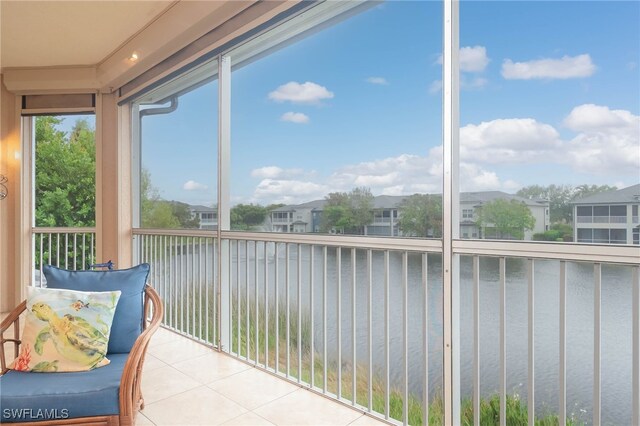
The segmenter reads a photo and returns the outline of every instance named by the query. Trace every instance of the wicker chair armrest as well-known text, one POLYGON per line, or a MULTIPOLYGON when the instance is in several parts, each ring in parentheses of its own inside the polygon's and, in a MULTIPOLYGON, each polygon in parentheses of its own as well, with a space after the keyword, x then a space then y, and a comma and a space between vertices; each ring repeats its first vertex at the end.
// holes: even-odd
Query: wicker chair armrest
POLYGON ((26 310, 26 300, 24 300, 15 308, 8 315, 0 324, 0 367, 1 369, 0 374, 4 374, 8 370, 7 366, 5 348, 5 343, 14 343, 14 358, 18 357, 19 350, 19 346, 21 342, 19 338, 20 329, 19 320, 20 315, 26 310), (13 337, 8 338, 4 335, 13 325, 13 337))
POLYGON ((141 396, 140 385, 142 369, 147 348, 151 337, 159 327, 163 317, 164 309, 159 296, 155 290, 148 285, 145 290, 145 318, 147 318, 151 307, 151 317, 144 330, 136 340, 128 356, 123 372, 120 385, 120 417, 130 418, 132 422, 136 412, 140 407, 138 406, 141 401, 141 396))

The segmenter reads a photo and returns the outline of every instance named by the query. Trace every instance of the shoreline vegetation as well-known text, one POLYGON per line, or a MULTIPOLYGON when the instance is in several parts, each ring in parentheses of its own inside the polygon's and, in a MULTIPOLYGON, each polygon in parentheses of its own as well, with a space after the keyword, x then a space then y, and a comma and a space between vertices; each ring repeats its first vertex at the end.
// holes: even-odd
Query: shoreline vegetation
MULTIPOLYGON (((311 325, 309 315, 304 315, 298 322, 298 312, 290 306, 287 323, 287 306, 282 302, 278 307, 277 319, 278 335, 276 340, 276 313, 273 305, 265 316, 265 307, 259 304, 257 311, 258 326, 256 335, 256 316, 255 301, 243 299, 240 304, 239 321, 237 297, 235 293, 232 297, 232 331, 230 353, 260 366, 284 375, 289 379, 311 387, 313 374, 313 385, 316 390, 337 396, 340 382, 340 396, 343 401, 352 402, 353 382, 353 365, 343 359, 340 379, 336 361, 327 361, 325 378, 323 354, 316 351, 311 357, 311 325), (290 343, 287 349, 287 335, 290 343)), ((356 367, 356 408, 367 411, 371 400, 371 411, 385 417, 385 380, 374 368, 370 384, 368 367, 359 363, 356 367)), ((506 423, 511 426, 528 425, 528 407, 517 393, 507 394, 506 423)), ((500 398, 497 393, 480 399, 480 426, 500 425, 500 398)), ((402 423, 404 412, 403 393, 398 387, 389 384, 388 417, 402 423)), ((441 388, 432 395, 428 404, 428 425, 443 426, 444 403, 441 388)), ((209 335, 199 332, 201 309, 175 328, 206 341, 213 342, 213 330, 209 329, 209 335)), ((419 396, 409 393, 408 398, 408 424, 413 425, 424 425, 424 402, 419 396)), ((461 402, 461 425, 470 426, 474 424, 473 404, 471 398, 464 398, 461 402)), ((552 412, 536 416, 535 426, 558 426, 558 416, 552 412)), ((573 412, 565 424, 571 426, 580 426, 588 424, 573 412)), ((195 290, 189 294, 190 303, 194 298, 202 309, 202 301, 195 290)), ((213 300, 209 299, 211 304, 209 311, 213 316, 213 300)), ((176 319, 180 322, 180 314, 176 312, 176 319)), ((165 300, 166 309, 170 308, 165 300)), ((179 305, 172 308, 177 311, 179 305)))

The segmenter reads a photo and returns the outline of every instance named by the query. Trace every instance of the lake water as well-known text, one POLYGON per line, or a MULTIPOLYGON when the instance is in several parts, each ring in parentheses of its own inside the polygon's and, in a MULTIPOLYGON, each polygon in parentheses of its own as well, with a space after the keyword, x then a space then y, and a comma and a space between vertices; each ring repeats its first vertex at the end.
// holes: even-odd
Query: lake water
MULTIPOLYGON (((631 306, 632 272, 631 267, 603 265, 602 270, 602 309, 601 340, 602 414, 603 424, 627 425, 631 424, 632 318, 631 306)), ((590 425, 593 382, 594 284, 592 264, 567 262, 567 413, 590 425)), ((430 396, 442 391, 442 274, 441 255, 428 254, 428 328, 424 324, 424 288, 422 282, 422 255, 410 254, 408 258, 408 333, 409 389, 420 398, 423 392, 424 370, 424 333, 428 335, 429 359, 428 373, 430 396)), ((559 284, 560 267, 558 261, 535 261, 535 378, 536 414, 558 413, 559 303, 559 284)), ((374 372, 384 378, 385 321, 384 316, 384 258, 381 252, 372 252, 372 286, 368 283, 367 250, 356 250, 355 262, 356 334, 356 354, 358 364, 367 368, 369 357, 368 349, 369 323, 368 305, 370 293, 372 302, 372 339, 374 372)), ((517 394, 526 402, 527 396, 527 260, 512 258, 506 261, 507 301, 507 389, 510 394, 517 394)), ((480 279, 481 393, 485 397, 499 392, 499 260, 494 258, 480 258, 480 279)), ((403 315, 402 255, 391 251, 389 258, 389 317, 390 379, 392 387, 401 387, 403 374, 402 352, 403 344, 402 321, 403 315)), ((460 290, 461 348, 461 391, 463 399, 472 397, 473 342, 472 313, 472 257, 462 257, 460 290)), ((258 265, 256 269, 254 244, 249 243, 247 256, 243 242, 238 253, 234 242, 232 249, 232 278, 234 295, 239 282, 242 296, 248 281, 251 307, 257 277, 259 300, 264 300, 264 247, 259 243, 257 253, 258 265)), ((340 257, 341 285, 340 289, 341 317, 342 365, 349 370, 352 358, 352 252, 343 249, 340 257)), ((289 298, 292 311, 297 310, 298 274, 300 279, 301 310, 307 318, 312 310, 310 304, 310 249, 304 245, 299 264, 297 246, 289 245, 289 298)), ((328 248, 327 253, 327 319, 326 338, 329 359, 335 362, 337 354, 338 258, 336 248, 328 248)), ((314 249, 313 287, 314 346, 317 353, 321 353, 324 336, 322 304, 324 273, 322 247, 314 249)), ((275 298, 275 261, 278 261, 279 300, 282 307, 286 292, 286 250, 280 243, 276 257, 273 244, 268 244, 266 265, 268 272, 270 308, 272 312, 275 298)))

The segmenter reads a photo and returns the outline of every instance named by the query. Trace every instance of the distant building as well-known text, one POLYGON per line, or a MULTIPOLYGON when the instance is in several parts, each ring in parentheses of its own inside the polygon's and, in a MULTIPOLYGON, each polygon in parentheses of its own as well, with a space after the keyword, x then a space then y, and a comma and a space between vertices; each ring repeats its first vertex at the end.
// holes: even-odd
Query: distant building
POLYGON ((201 205, 190 205, 189 208, 191 212, 192 218, 199 218, 199 229, 212 230, 216 230, 218 225, 217 216, 217 210, 218 209, 201 205))
POLYGON ((275 232, 294 233, 300 233, 319 232, 321 215, 320 214, 326 203, 326 200, 317 200, 302 204, 285 206, 272 210, 270 214, 271 227, 271 231, 275 232))
POLYGON ((460 193, 460 238, 485 239, 493 239, 497 238, 494 228, 489 223, 481 229, 476 224, 478 211, 485 204, 499 199, 503 199, 509 201, 514 200, 524 203, 529 209, 535 220, 535 224, 533 230, 525 230, 524 235, 524 240, 532 240, 535 233, 540 233, 548 230, 550 225, 549 204, 548 200, 532 200, 499 191, 484 191, 480 192, 464 192, 460 193))
POLYGON ((573 206, 574 241, 586 243, 615 244, 640 244, 639 210, 640 202, 640 183, 623 189, 605 192, 586 197, 572 202, 573 206))
MULTIPOLYGON (((480 230, 475 223, 477 211, 483 204, 498 199, 516 200, 524 203, 530 210, 536 222, 533 230, 525 232, 525 240, 531 240, 534 233, 543 232, 549 228, 549 202, 544 200, 531 200, 498 191, 488 191, 484 192, 464 192, 460 194, 460 238, 494 238, 490 225, 480 230)), ((270 211, 271 231, 276 232, 293 232, 304 233, 319 232, 323 210, 326 204, 326 200, 316 200, 304 204, 284 206, 270 211)), ((364 234, 372 236, 402 236, 398 224, 401 214, 401 205, 409 196, 390 196, 382 195, 374 197, 373 204, 373 221, 364 227, 364 234)))
POLYGON ((381 195, 374 198, 374 204, 373 209, 374 217, 373 222, 369 225, 365 226, 365 235, 378 236, 397 236, 401 235, 398 225, 400 207, 408 196, 393 196, 381 195))

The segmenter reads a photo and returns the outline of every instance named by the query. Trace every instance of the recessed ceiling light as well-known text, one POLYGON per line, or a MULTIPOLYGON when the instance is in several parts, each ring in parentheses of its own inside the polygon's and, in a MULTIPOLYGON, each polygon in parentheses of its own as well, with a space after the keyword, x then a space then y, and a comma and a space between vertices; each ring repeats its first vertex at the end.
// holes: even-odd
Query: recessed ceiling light
POLYGON ((134 52, 134 54, 133 52, 129 58, 130 61, 134 62, 138 60, 138 54, 134 52))

